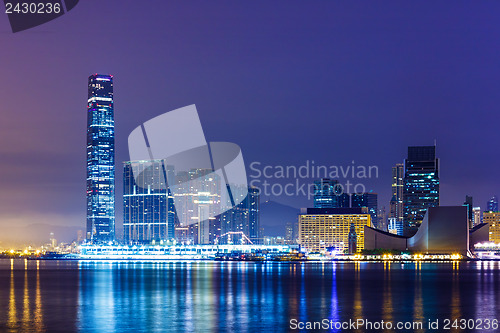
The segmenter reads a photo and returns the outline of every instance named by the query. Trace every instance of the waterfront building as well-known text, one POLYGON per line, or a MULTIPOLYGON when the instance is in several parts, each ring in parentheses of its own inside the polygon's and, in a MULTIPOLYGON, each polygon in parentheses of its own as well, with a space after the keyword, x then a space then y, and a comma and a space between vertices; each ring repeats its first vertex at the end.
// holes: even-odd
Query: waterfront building
POLYGON ((465 256, 469 254, 469 239, 471 237, 477 240, 481 238, 479 234, 484 230, 481 226, 471 232, 468 227, 467 214, 466 206, 441 206, 439 207, 431 207, 427 210, 423 220, 416 234, 410 237, 396 235, 386 232, 365 226, 364 242, 364 248, 368 250, 385 249, 391 249, 403 251, 409 250, 422 253, 437 254, 450 254, 457 253, 465 256), (478 231, 479 238, 475 235, 478 231))
POLYGON ((377 193, 368 192, 370 193, 363 193, 357 194, 355 193, 351 195, 351 208, 360 208, 364 207, 368 208, 368 212, 370 213, 373 227, 378 228, 378 197, 377 193))
POLYGON ((87 208, 87 240, 96 243, 109 242, 115 240, 115 144, 113 90, 113 76, 96 74, 89 77, 88 82, 87 127, 87 182, 86 186, 87 208))
POLYGON ((404 230, 404 235, 409 236, 413 235, 423 220, 428 208, 439 206, 439 159, 436 158, 435 150, 436 146, 417 146, 413 147, 408 147, 408 156, 405 162, 405 168, 403 194, 403 208, 404 230))
POLYGON ((487 203, 487 206, 486 211, 497 212, 499 211, 498 198, 495 194, 487 203))
POLYGON ((483 223, 487 223, 489 226, 489 241, 498 244, 500 243, 500 212, 495 212, 491 211, 485 212, 487 211, 483 212, 483 223))
POLYGON ((124 162, 123 183, 124 181, 123 195, 124 241, 127 243, 149 243, 152 241, 172 241, 176 235, 174 229, 176 216, 173 201, 173 196, 169 193, 166 182, 164 180, 166 171, 161 160, 152 160, 148 161, 124 162), (135 179, 134 175, 141 175, 135 179))
POLYGON ((349 235, 351 228, 351 224, 354 225, 354 230, 357 237, 356 248, 356 252, 362 251, 364 244, 364 226, 371 226, 371 217, 366 208, 308 208, 305 213, 299 214, 299 244, 309 252, 319 252, 326 251, 327 248, 333 248, 338 252, 344 253, 349 251, 349 235))

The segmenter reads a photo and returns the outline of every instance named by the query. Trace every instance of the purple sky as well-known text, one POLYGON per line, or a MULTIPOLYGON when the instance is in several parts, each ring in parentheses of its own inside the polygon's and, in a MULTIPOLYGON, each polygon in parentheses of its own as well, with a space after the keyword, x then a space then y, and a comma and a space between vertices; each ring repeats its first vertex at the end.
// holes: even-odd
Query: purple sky
MULTIPOLYGON (((87 76, 96 72, 114 74, 117 160, 117 222, 121 223, 121 162, 128 159, 127 136, 136 126, 155 116, 179 107, 196 103, 208 141, 230 141, 240 145, 247 164, 254 161, 272 165, 302 165, 307 159, 326 165, 366 164, 379 166, 380 177, 365 184, 380 194, 379 205, 389 207, 391 165, 404 160, 408 145, 431 145, 437 140, 437 153, 441 160, 441 203, 447 205, 462 204, 465 194, 474 195, 475 203, 483 208, 487 199, 500 191, 499 162, 500 23, 500 3, 496 1, 375 2, 371 1, 189 1, 108 1, 84 0, 65 16, 36 28, 15 34, 11 33, 6 15, 0 15, 0 113, 0 227, 38 222, 85 226, 85 161, 87 76)), ((299 207, 308 205, 304 199, 279 197, 275 200, 299 207)))

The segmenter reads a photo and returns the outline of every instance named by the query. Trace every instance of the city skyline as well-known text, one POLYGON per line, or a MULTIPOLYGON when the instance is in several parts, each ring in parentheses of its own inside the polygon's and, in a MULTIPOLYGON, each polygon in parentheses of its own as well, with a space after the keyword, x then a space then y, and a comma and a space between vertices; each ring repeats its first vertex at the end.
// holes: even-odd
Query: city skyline
MULTIPOLYGON (((282 16, 249 10, 244 17, 237 10, 249 9, 240 3, 219 11, 222 26, 233 26, 232 33, 207 23, 216 14, 207 8, 202 20, 194 20, 187 6, 178 3, 176 16, 170 16, 168 6, 157 12, 149 8, 139 15, 150 15, 152 19, 142 26, 128 16, 140 11, 133 5, 113 14, 114 25, 102 20, 89 27, 85 22, 92 7, 83 3, 68 15, 17 37, 3 36, 8 47, 1 51, 10 67, 2 67, 4 76, 10 78, 1 91, 5 117, 1 143, 2 161, 0 226, 6 228, 37 223, 79 226, 84 230, 85 210, 82 179, 84 160, 84 80, 91 72, 113 73, 117 86, 115 101, 117 106, 116 165, 127 160, 126 137, 136 125, 167 110, 193 103, 204 106, 200 115, 210 137, 237 142, 245 152, 246 164, 256 161, 273 165, 300 165, 309 159, 327 165, 348 165, 354 159, 357 163, 379 165, 380 177, 369 181, 367 189, 379 193, 379 206, 388 209, 391 196, 391 167, 402 162, 407 146, 432 144, 436 138, 441 165, 440 194, 443 205, 461 204, 465 195, 472 195, 476 204, 484 210, 487 201, 499 192, 498 158, 489 152, 495 151, 496 130, 489 118, 495 107, 496 76, 493 20, 500 7, 480 8, 485 16, 480 21, 471 16, 465 6, 456 6, 452 15, 442 2, 435 5, 451 15, 446 25, 440 21, 441 14, 398 3, 391 12, 379 11, 377 16, 370 15, 370 7, 324 5, 324 9, 308 7, 310 18, 302 17, 303 5, 294 1, 282 16), (99 31, 108 31, 110 35, 121 36, 119 30, 129 24, 141 33, 116 39, 114 49, 106 44, 99 31), (262 31, 248 27, 274 28, 276 18, 288 32, 276 31, 261 44, 262 31), (262 49, 262 53, 235 52, 223 54, 228 42, 240 44, 243 50, 262 49), (388 24, 395 16, 407 18, 409 25, 396 29, 388 24), (420 29, 414 20, 415 10, 428 19, 429 25, 420 29), (305 35, 285 18, 298 18, 309 31, 305 35), (168 15, 170 22, 162 30, 156 29, 160 13, 168 15), (93 43, 104 45, 98 58, 85 46, 93 43), (210 49, 198 31, 203 31, 216 37, 210 49), (338 21, 348 30, 344 40, 333 37, 339 29, 338 21), (181 35, 174 34, 174 27, 186 18, 181 35), (465 120, 470 113, 476 115, 474 127, 465 120), (304 123, 314 129, 297 136, 304 123), (352 19, 360 14, 367 18, 362 25, 352 19), (463 50, 464 39, 476 47, 463 50), (357 55, 347 60, 341 56, 342 52, 357 55), (42 51, 50 41, 53 52, 42 51), (409 52, 402 61, 396 52, 409 52), (227 128, 233 123, 245 125, 235 129, 227 128), (354 52, 368 47, 373 53, 354 52), (470 137, 480 137, 482 144, 475 143, 470 137), (299 61, 304 64, 301 69, 293 65, 299 61), (142 64, 139 71, 131 63, 142 64), (288 38, 288 33, 295 33, 294 40, 288 38), (212 51, 203 54, 201 46, 212 51), (413 45, 405 36, 413 37, 413 45), (64 25, 66 31, 56 31, 64 25), (369 33, 370 38, 358 36, 369 33)), ((290 198, 285 203, 298 208, 310 205, 304 198, 290 198)), ((118 167, 116 199, 122 196, 122 170, 118 167)), ((117 226, 123 222, 121 200, 117 200, 117 226)), ((116 5, 105 3, 101 9, 106 12, 116 5)), ((0 28, 9 29, 5 19, 0 28)), ((270 198, 283 203, 285 198, 270 198)))

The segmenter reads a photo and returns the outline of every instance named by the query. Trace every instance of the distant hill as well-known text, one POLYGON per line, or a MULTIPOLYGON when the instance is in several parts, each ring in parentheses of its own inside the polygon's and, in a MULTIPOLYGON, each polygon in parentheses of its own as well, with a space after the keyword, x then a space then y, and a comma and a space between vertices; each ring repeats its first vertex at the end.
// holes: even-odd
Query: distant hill
POLYGON ((261 202, 260 209, 260 224, 261 228, 264 228, 263 236, 285 236, 286 226, 286 222, 296 223, 300 210, 296 208, 276 202, 272 201, 261 202))
POLYGON ((77 239, 77 234, 78 230, 85 230, 84 226, 58 226, 40 223, 39 223, 22 226, 2 227, 2 232, 0 235, 0 248, 19 247, 19 248, 30 245, 35 246, 40 246, 49 242, 51 232, 54 233, 54 237, 58 243, 64 242, 65 243, 70 243, 77 239))

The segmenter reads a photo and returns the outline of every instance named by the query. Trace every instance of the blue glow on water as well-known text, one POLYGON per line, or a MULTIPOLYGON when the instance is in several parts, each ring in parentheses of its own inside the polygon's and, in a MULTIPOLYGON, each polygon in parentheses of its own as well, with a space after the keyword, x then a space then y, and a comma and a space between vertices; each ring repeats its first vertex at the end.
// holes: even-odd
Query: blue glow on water
POLYGON ((309 263, 241 262, 95 261, 33 261, 17 260, 0 260, 0 331, 49 332, 53 331, 78 332, 288 332, 291 318, 303 321, 320 321, 324 319, 337 322, 360 318, 389 321, 404 321, 452 318, 495 318, 500 302, 498 283, 500 279, 500 262, 396 263, 335 263, 327 262, 309 263))

